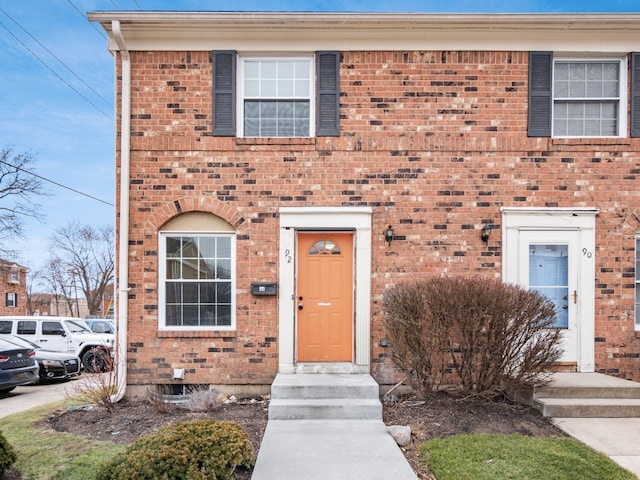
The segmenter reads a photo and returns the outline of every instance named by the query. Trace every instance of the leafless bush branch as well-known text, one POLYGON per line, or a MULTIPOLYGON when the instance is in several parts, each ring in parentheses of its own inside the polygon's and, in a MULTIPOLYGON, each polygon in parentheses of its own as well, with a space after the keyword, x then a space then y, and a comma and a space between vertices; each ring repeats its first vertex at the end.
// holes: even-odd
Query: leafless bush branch
POLYGON ((386 326, 390 340, 391 358, 399 368, 407 374, 414 387, 426 393, 434 391, 441 385, 444 375, 452 370, 464 393, 490 397, 500 393, 507 393, 521 386, 544 383, 550 369, 560 356, 561 331, 552 327, 556 318, 554 302, 536 292, 495 280, 479 278, 434 278, 430 280, 400 283, 386 292, 383 299, 386 326))

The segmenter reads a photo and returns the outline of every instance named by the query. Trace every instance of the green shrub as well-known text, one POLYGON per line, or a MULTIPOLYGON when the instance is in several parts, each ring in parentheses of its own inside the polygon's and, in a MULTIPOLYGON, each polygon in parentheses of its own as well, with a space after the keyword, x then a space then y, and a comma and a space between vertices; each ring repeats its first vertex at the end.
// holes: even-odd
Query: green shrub
POLYGON ((175 424, 148 435, 144 436, 128 447, 126 451, 107 464, 103 465, 96 476, 97 480, 147 480, 155 479, 178 480, 231 480, 236 467, 251 468, 255 462, 246 434, 239 425, 231 422, 208 420, 200 420, 175 424))
POLYGON ((398 284, 387 291, 383 298, 385 320, 390 342, 391 357, 398 367, 406 373, 413 386, 426 393, 436 390, 445 378, 460 385, 464 393, 490 397, 500 393, 509 393, 522 386, 544 383, 547 373, 560 356, 561 330, 553 328, 556 316, 554 303, 539 293, 516 285, 506 284, 498 280, 485 278, 442 278, 398 284), (451 378, 444 377, 449 373, 451 378))
POLYGON ((4 437, 0 431, 0 478, 2 478, 4 473, 5 469, 11 465, 15 462, 17 458, 15 452, 13 448, 4 437))

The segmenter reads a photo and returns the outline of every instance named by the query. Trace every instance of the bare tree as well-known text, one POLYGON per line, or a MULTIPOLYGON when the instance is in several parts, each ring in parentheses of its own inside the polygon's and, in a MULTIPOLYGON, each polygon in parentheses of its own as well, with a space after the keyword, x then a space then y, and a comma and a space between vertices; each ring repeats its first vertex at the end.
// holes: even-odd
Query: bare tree
POLYGON ((44 290, 49 292, 52 296, 52 300, 55 308, 54 315, 61 315, 60 304, 63 301, 67 308, 62 313, 73 316, 73 301, 72 297, 73 293, 71 276, 59 257, 53 257, 42 270, 42 281, 44 290))
POLYGON ((28 268, 26 276, 26 307, 28 315, 33 315, 37 308, 35 300, 37 298, 38 294, 33 291, 40 287, 42 282, 42 271, 31 268, 28 268))
MULTIPOLYGON (((86 299, 90 316, 98 314, 108 285, 112 281, 114 272, 114 249, 113 226, 105 225, 100 227, 84 226, 76 222, 72 222, 55 231, 51 239, 50 248, 52 253, 59 263, 59 276, 63 279, 67 275, 65 282, 68 289, 71 279, 71 290, 80 289, 86 299)), ((66 295, 69 299, 72 295, 66 295)))
POLYGON ((0 256, 9 257, 15 256, 15 250, 8 248, 7 243, 16 245, 15 239, 23 236, 23 222, 25 217, 40 218, 39 205, 34 201, 35 197, 45 195, 41 179, 31 173, 28 169, 34 164, 34 158, 32 154, 24 153, 16 153, 10 148, 5 147, 0 152, 0 256))

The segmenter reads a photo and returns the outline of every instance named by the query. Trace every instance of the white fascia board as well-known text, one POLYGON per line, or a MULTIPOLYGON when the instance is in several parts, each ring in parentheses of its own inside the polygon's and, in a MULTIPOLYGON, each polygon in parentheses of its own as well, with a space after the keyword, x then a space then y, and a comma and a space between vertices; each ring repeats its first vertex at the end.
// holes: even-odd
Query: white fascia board
POLYGON ((142 51, 167 51, 229 49, 240 51, 290 51, 339 50, 343 51, 366 50, 465 50, 514 51, 549 50, 568 52, 625 52, 639 50, 638 35, 640 31, 640 14, 432 14, 416 13, 408 14, 324 13, 279 13, 163 12, 94 12, 89 14, 89 19, 100 23, 109 34, 109 49, 118 50, 111 37, 111 20, 118 19, 128 42, 128 49, 142 51))

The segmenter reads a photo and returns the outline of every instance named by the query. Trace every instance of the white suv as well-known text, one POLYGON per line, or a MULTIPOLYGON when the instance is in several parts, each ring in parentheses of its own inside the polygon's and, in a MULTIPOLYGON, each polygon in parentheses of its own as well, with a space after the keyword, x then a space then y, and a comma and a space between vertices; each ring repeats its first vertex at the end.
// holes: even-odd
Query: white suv
POLYGON ((35 343, 50 351, 66 352, 73 353, 81 358, 83 366, 87 372, 106 371, 112 363, 115 338, 114 334, 94 334, 82 319, 71 317, 37 316, 12 317, 6 316, 0 316, 0 334, 10 334, 19 336, 35 343))

